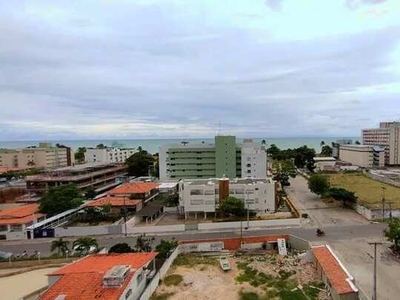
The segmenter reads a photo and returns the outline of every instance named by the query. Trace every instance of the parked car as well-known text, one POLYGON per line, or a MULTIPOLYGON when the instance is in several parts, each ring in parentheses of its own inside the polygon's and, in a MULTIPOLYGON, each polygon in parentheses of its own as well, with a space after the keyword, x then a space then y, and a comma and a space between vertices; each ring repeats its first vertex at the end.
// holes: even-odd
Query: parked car
POLYGON ((96 247, 92 246, 90 248, 88 252, 86 254, 86 249, 80 245, 76 245, 72 250, 72 255, 78 255, 80 256, 88 254, 95 253, 97 249, 96 247))

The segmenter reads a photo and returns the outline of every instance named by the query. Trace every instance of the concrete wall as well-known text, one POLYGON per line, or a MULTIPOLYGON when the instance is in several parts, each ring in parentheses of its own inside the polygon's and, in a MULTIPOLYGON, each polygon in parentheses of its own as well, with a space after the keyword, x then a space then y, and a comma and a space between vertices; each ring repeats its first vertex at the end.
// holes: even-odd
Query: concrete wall
POLYGON ((400 187, 400 181, 396 181, 392 179, 375 175, 370 173, 366 171, 365 170, 364 175, 365 175, 370 178, 376 180, 393 186, 400 187))
MULTIPOLYGON (((356 204, 354 208, 358 213, 362 215, 369 220, 379 219, 383 219, 383 213, 382 208, 378 209, 370 209, 364 206, 356 204)), ((396 218, 400 217, 400 209, 391 209, 392 217, 396 218)), ((390 211, 388 206, 386 204, 384 219, 389 219, 390 217, 390 211)))
POLYGON ((7 232, 6 235, 6 239, 9 240, 22 240, 27 239, 27 235, 26 231, 14 231, 12 232, 7 232))
MULTIPOLYGON (((267 227, 278 226, 300 226, 300 218, 295 219, 286 219, 272 220, 250 221, 248 226, 251 228, 264 227, 269 226, 267 227)), ((198 224, 198 230, 228 229, 232 229, 233 228, 238 229, 241 225, 241 221, 237 222, 224 222, 206 223, 202 223, 198 224)), ((247 226, 247 221, 243 221, 242 224, 243 228, 247 226)))
POLYGON ((152 233, 175 232, 184 232, 185 230, 185 225, 183 224, 180 224, 176 225, 156 226, 144 226, 128 227, 128 234, 133 234, 152 233))
POLYGON ((118 234, 122 233, 122 226, 120 225, 107 225, 103 226, 98 226, 76 227, 69 227, 65 228, 59 227, 60 228, 55 228, 55 237, 81 236, 101 235, 114 234, 118 234))
POLYGON ((308 241, 293 235, 289 235, 288 243, 290 244, 292 248, 299 250, 309 250, 310 248, 310 246, 308 241))

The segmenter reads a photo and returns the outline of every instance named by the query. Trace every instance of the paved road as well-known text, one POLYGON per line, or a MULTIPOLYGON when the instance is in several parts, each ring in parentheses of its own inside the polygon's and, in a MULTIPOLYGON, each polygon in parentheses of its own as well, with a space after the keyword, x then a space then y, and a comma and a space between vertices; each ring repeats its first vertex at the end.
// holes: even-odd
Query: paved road
MULTIPOLYGON (((247 231, 243 231, 243 236, 257 236, 279 234, 292 234, 307 240, 314 242, 330 242, 344 240, 349 240, 362 237, 381 237, 384 226, 380 224, 366 224, 368 225, 335 226, 324 227, 326 236, 323 238, 316 237, 315 228, 293 228, 271 229, 267 230, 263 229, 247 231)), ((16 253, 20 253, 25 250, 29 253, 36 250, 41 252, 43 256, 49 255, 51 242, 55 238, 47 239, 40 239, 24 241, 4 241, 0 243, 0 251, 4 251, 16 253)), ((196 231, 190 232, 186 232, 179 234, 168 234, 155 236, 154 245, 157 245, 161 239, 165 239, 170 240, 174 238, 178 240, 199 239, 230 237, 240 237, 239 229, 232 232, 200 232, 196 231)), ((119 236, 100 236, 96 237, 100 247, 109 247, 117 243, 124 242, 134 245, 136 240, 136 236, 128 236, 128 237, 117 235, 119 236)), ((72 238, 67 240, 73 241, 72 238)))

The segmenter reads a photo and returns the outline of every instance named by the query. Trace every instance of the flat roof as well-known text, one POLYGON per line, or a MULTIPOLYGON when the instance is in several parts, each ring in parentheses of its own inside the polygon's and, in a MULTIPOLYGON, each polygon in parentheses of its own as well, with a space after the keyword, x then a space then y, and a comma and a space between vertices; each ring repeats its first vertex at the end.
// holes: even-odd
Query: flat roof
POLYGON ((178 184, 178 182, 161 182, 159 188, 160 189, 168 189, 176 187, 178 184))
POLYGON ((250 184, 248 185, 259 183, 271 183, 273 182, 272 178, 268 177, 266 178, 238 178, 234 179, 220 178, 199 179, 184 179, 183 182, 188 184, 191 185, 204 185, 215 184, 222 180, 229 180, 230 185, 231 184, 250 184))
POLYGON ((83 171, 87 169, 97 168, 101 167, 119 165, 115 163, 86 163, 84 164, 80 164, 72 166, 69 166, 58 168, 51 170, 51 172, 73 171, 83 171))
POLYGON ((336 158, 332 157, 314 157, 314 161, 316 162, 321 161, 336 161, 336 158))

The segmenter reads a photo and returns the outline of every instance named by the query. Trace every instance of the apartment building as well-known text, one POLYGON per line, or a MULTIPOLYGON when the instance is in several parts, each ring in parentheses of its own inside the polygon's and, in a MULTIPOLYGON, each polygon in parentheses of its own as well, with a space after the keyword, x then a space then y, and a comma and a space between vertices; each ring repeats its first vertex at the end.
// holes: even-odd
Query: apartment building
POLYGON ((198 213, 207 217, 207 214, 213 214, 217 212, 219 208, 219 204, 229 196, 235 197, 241 199, 249 210, 255 212, 260 215, 274 213, 276 208, 276 201, 275 192, 276 186, 275 182, 270 178, 254 179, 250 178, 244 179, 234 179, 223 178, 219 179, 203 179, 183 180, 179 182, 179 207, 180 213, 185 215, 185 219, 192 213, 197 217, 198 213))
POLYGON ((90 163, 124 163, 126 160, 128 158, 135 153, 135 148, 119 148, 107 147, 102 149, 96 148, 87 148, 85 155, 85 162, 90 163))
POLYGON ((6 167, 23 169, 32 168, 42 168, 49 169, 68 166, 72 165, 74 163, 72 149, 65 146, 54 147, 49 143, 40 143, 38 147, 34 147, 19 149, 0 149, 0 167, 6 167))
POLYGON ((192 144, 188 143, 166 145, 160 148, 159 155, 160 180, 198 178, 213 178, 226 177, 230 178, 251 177, 263 178, 267 176, 267 158, 266 151, 261 143, 254 142, 252 139, 244 139, 242 143, 237 143, 235 136, 216 136, 213 143, 192 144))
POLYGON ((379 146, 359 145, 340 145, 339 160, 350 163, 353 165, 365 168, 379 167, 383 167, 385 164, 385 152, 383 148, 379 146))
POLYGON ((125 165, 121 164, 113 164, 93 163, 54 169, 40 174, 26 177, 26 183, 28 191, 38 193, 42 193, 48 190, 49 188, 65 184, 72 183, 76 184, 78 188, 82 191, 90 187, 95 188, 97 192, 100 192, 108 190, 118 185, 122 182, 121 178, 125 177, 127 174, 125 165))
POLYGON ((383 147, 385 151, 385 165, 400 165, 400 122, 381 122, 379 128, 369 129, 363 129, 362 133, 363 145, 375 145, 383 147))
POLYGON ((156 252, 146 252, 144 253, 102 254, 93 254, 77 260, 49 274, 48 279, 49 284, 48 289, 35 299, 47 300, 76 299, 120 300, 136 300, 140 298, 148 283, 156 271, 155 259, 158 253, 156 252))

